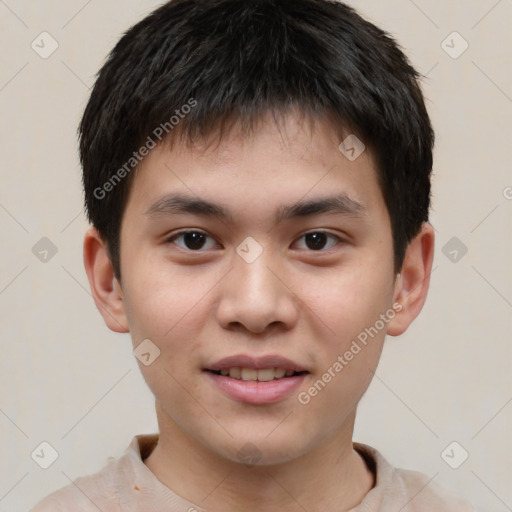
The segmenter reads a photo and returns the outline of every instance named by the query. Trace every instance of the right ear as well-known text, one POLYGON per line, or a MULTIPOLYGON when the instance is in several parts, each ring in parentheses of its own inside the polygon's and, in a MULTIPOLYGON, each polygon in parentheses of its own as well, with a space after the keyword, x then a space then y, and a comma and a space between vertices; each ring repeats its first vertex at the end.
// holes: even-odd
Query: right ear
POLYGON ((84 264, 94 301, 106 324, 112 331, 120 333, 125 333, 129 332, 129 327, 125 311, 123 293, 120 285, 115 275, 108 253, 106 246, 98 232, 94 227, 90 227, 86 232, 84 239, 83 252, 84 264))

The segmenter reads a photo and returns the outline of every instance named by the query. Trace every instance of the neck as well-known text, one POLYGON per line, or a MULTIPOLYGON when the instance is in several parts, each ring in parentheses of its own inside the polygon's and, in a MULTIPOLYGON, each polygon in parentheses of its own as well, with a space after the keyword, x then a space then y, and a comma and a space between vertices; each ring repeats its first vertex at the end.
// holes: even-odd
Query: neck
POLYGON ((310 512, 330 510, 347 511, 359 504, 374 484, 374 476, 360 455, 353 449, 352 436, 355 412, 347 420, 342 429, 309 452, 297 458, 279 464, 259 466, 250 466, 229 460, 211 451, 188 434, 163 411, 157 402, 157 415, 160 431, 159 442, 144 463, 163 484, 185 499, 201 507, 228 512, 258 508, 271 512, 294 512, 301 508, 310 512))

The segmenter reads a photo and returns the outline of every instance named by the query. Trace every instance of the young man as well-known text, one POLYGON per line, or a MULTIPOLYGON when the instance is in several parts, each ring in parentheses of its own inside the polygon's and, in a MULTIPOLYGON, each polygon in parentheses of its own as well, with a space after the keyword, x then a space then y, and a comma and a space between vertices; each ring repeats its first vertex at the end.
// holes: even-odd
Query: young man
POLYGON ((159 434, 135 436, 126 453, 95 474, 83 477, 39 503, 33 511, 247 511, 459 512, 473 510, 468 503, 440 489, 421 473, 393 468, 374 447, 351 442, 356 410, 378 364, 385 336, 402 334, 422 309, 428 290, 435 236, 428 220, 434 138, 416 73, 393 40, 341 2, 318 0, 172 0, 128 31, 121 39, 100 72, 80 126, 80 146, 87 211, 92 225, 84 239, 84 261, 95 302, 110 330, 130 334, 141 371, 156 400, 159 434))

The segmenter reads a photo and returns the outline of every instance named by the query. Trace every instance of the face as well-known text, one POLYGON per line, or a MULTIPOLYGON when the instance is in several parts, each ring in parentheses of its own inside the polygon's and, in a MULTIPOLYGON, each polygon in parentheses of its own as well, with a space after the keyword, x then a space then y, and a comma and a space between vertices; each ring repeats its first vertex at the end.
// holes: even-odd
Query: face
POLYGON ((245 139, 235 132, 217 147, 192 149, 176 144, 172 148, 161 146, 151 151, 139 168, 133 182, 121 229, 121 267, 123 307, 135 347, 147 339, 161 351, 151 364, 138 364, 164 416, 158 419, 183 430, 189 437, 223 458, 239 461, 241 448, 250 443, 266 463, 285 462, 310 451, 335 435, 351 434, 355 409, 377 365, 396 294, 391 226, 369 150, 351 162, 338 148, 340 141, 326 123, 317 122, 313 131, 290 114, 279 130, 272 119, 264 121, 251 137, 245 139), (281 378, 283 370, 299 372, 281 378))

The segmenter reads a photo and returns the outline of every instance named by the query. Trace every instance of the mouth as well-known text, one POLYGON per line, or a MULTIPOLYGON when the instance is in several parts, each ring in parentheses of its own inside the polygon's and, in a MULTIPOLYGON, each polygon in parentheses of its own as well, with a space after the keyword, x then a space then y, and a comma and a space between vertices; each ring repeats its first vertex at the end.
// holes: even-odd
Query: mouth
POLYGON ((269 404, 281 401, 288 397, 300 387, 306 377, 310 372, 300 365, 286 358, 276 355, 272 355, 261 357, 254 357, 247 355, 238 355, 224 358, 202 369, 210 378, 215 387, 233 400, 250 404, 269 404))
POLYGON ((268 355, 256 357, 245 354, 237 354, 239 355, 228 356, 208 365, 204 370, 219 375, 245 381, 255 381, 266 382, 274 380, 283 379, 295 376, 309 373, 307 369, 299 364, 289 359, 279 355, 268 355))
POLYGON ((223 376, 238 380, 249 381, 268 382, 274 380, 279 380, 309 373, 308 371, 295 371, 291 369, 279 368, 265 368, 259 369, 243 367, 232 367, 219 370, 205 369, 214 374, 223 376))

